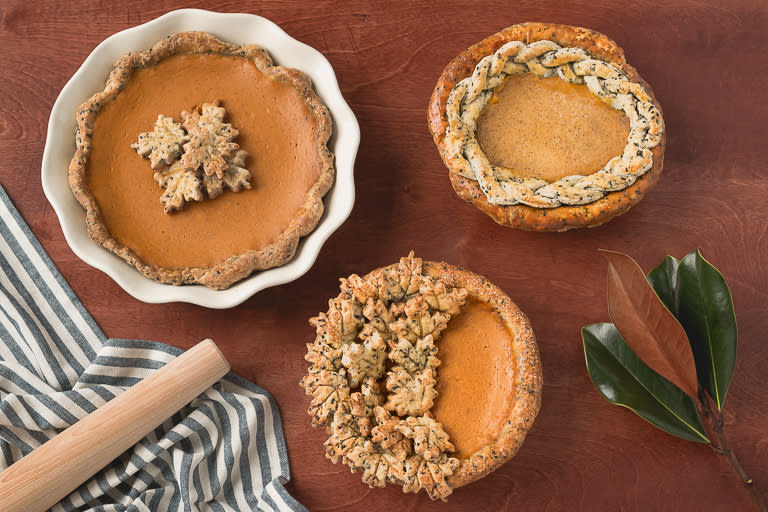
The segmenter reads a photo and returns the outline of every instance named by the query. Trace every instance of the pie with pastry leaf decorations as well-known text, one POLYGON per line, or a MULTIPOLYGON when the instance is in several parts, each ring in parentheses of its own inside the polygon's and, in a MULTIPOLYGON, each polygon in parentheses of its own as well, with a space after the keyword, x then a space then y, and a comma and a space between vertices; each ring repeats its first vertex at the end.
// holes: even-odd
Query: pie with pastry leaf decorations
POLYGON ((324 210, 323 197, 331 188, 335 175, 333 156, 327 147, 332 128, 330 113, 313 90, 310 77, 297 70, 275 65, 266 50, 258 46, 229 44, 205 32, 184 32, 168 36, 146 51, 128 53, 117 60, 104 88, 81 106, 77 118, 76 151, 69 168, 69 183, 78 201, 85 207, 89 236, 150 278, 169 285, 198 284, 222 290, 257 271, 284 264, 293 258, 300 238, 314 230, 324 210))
POLYGON ((300 384, 312 398, 308 410, 314 427, 323 428, 329 436, 323 447, 328 458, 362 472, 362 480, 372 487, 399 484, 405 493, 424 490, 431 499, 446 499, 454 489, 477 480, 515 456, 540 409, 542 374, 536 341, 528 319, 505 293, 481 276, 446 263, 425 262, 411 254, 398 263, 378 269, 362 277, 355 274, 341 280, 341 293, 329 302, 329 309, 309 321, 317 329, 314 342, 307 345, 308 372, 300 384))
POLYGON ((602 33, 578 27, 541 23, 526 23, 510 27, 468 48, 448 64, 433 91, 428 110, 429 127, 457 194, 503 225, 526 230, 555 231, 600 225, 623 213, 640 201, 658 180, 663 164, 665 133, 661 109, 647 83, 625 60, 622 49, 602 33))

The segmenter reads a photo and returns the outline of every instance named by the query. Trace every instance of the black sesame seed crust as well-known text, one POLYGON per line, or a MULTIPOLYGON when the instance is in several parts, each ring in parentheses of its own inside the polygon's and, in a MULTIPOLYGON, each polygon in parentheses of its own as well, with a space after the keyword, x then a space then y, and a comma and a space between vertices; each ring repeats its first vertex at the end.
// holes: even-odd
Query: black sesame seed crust
MULTIPOLYGON (((420 263, 419 267, 405 266, 411 273, 414 268, 420 268, 419 274, 440 282, 448 289, 466 289, 467 297, 484 304, 499 317, 513 337, 508 358, 501 362, 508 366, 515 381, 515 389, 508 397, 509 409, 502 428, 496 439, 466 458, 458 459, 458 467, 445 479, 450 488, 460 487, 478 479, 496 469, 514 456, 520 448, 540 409, 543 377, 536 340, 529 319, 504 292, 485 278, 462 267, 442 262, 429 262, 416 258, 420 263)), ((337 339, 336 343, 341 343, 341 316, 332 321, 327 314, 322 313, 308 322, 317 330, 316 344, 328 345, 331 331, 337 339)), ((370 283, 376 276, 395 271, 403 266, 404 257, 399 263, 376 269, 360 277, 354 276, 356 282, 370 283)), ((328 301, 339 312, 342 307, 336 301, 355 296, 348 284, 342 284, 342 294, 328 301)), ((300 385, 306 390, 311 389, 320 372, 312 372, 312 366, 300 385)), ((325 426, 327 433, 332 433, 328 417, 320 418, 316 416, 313 426, 325 426)), ((413 274, 410 274, 407 285, 400 285, 402 290, 410 290, 413 274)), ((379 296, 376 286, 372 286, 369 292, 362 293, 363 298, 369 293, 379 296)), ((396 298, 392 301, 407 300, 408 296, 396 298)), ((316 359, 306 358, 314 367, 316 359)), ((404 483, 395 479, 388 482, 399 484, 404 483)), ((409 492, 416 492, 419 487, 413 487, 409 492)), ((330 458, 333 462, 337 461, 334 455, 330 458)), ((414 259, 412 252, 407 259, 414 259)), ((307 344, 309 350, 314 344, 307 344)), ((436 377, 439 382, 440 371, 436 377)))
POLYGON ((444 281, 446 286, 463 288, 467 290, 471 298, 485 303, 498 315, 514 335, 514 352, 510 362, 513 366, 513 373, 519 377, 515 396, 509 398, 513 405, 508 419, 502 432, 494 442, 476 452, 468 458, 460 460, 460 465, 448 479, 448 483, 455 488, 479 479, 494 470, 513 457, 519 450, 540 409, 543 380, 541 363, 533 329, 528 318, 511 299, 506 293, 484 277, 461 267, 442 262, 423 261, 422 274, 444 281))
MULTIPOLYGON (((445 107, 450 92, 457 83, 471 74, 479 61, 484 57, 493 53, 505 43, 515 40, 528 44, 540 40, 551 40, 563 46, 579 47, 596 57, 609 63, 626 74, 631 81, 640 83, 649 94, 654 104, 661 113, 661 108, 650 87, 633 67, 627 64, 623 51, 616 43, 601 33, 580 27, 543 23, 523 23, 511 26, 467 48, 447 65, 434 88, 427 111, 428 126, 442 159, 447 154, 443 146, 447 124, 445 107)), ((448 172, 452 186, 459 197, 483 211, 499 224, 528 231, 564 231, 575 228, 594 227, 605 223, 617 216, 626 212, 646 195, 658 181, 663 168, 663 161, 666 139, 666 129, 660 143, 652 149, 653 166, 631 186, 623 190, 609 193, 592 203, 582 206, 561 206, 549 209, 537 208, 524 205, 503 206, 490 204, 477 182, 467 179, 452 171, 448 172)))
POLYGON ((129 52, 118 59, 108 77, 104 90, 95 94, 81 106, 76 117, 76 151, 69 165, 69 182, 75 196, 86 211, 86 224, 90 238, 123 259, 147 277, 162 283, 175 285, 202 284, 214 289, 225 289, 256 271, 279 266, 293 259, 300 238, 307 235, 314 230, 324 211, 323 198, 332 186, 335 179, 334 156, 327 146, 332 132, 331 116, 314 91, 309 77, 300 71, 275 65, 265 49, 255 45, 236 45, 224 42, 210 34, 202 32, 184 32, 167 36, 150 49, 143 52, 129 52), (251 59, 264 74, 273 79, 289 83, 298 90, 315 120, 317 126, 315 148, 321 167, 320 177, 306 194, 304 207, 296 214, 278 240, 266 247, 259 247, 229 258, 211 267, 160 268, 145 262, 129 247, 113 238, 106 227, 96 200, 87 184, 87 166, 95 118, 103 106, 114 99, 128 82, 134 70, 151 66, 163 59, 180 53, 208 53, 235 56, 251 59))

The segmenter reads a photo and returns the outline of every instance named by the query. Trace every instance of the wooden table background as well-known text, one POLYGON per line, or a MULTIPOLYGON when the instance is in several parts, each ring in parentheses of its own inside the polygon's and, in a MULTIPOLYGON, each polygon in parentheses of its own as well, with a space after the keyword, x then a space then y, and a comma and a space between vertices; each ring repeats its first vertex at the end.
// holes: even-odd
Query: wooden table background
POLYGON ((704 445, 685 442, 655 429, 625 409, 611 406, 599 396, 585 372, 580 326, 606 319, 605 262, 596 249, 607 248, 631 253, 647 271, 669 254, 679 257, 698 247, 724 273, 732 290, 740 333, 738 360, 726 407, 726 428, 734 449, 762 492, 768 495, 768 339, 768 201, 766 125, 768 118, 768 5, 763 0, 659 2, 556 1, 467 3, 418 0, 400 2, 194 1, 184 5, 166 0, 107 1, 1 0, 0 17, 0 182, 72 287, 108 336, 158 340, 184 348, 211 336, 232 363, 234 371, 272 392, 283 417, 292 471, 289 491, 311 510, 529 510, 715 511, 752 510, 753 505, 727 464, 704 445), (312 270, 297 281, 261 292, 237 308, 221 311, 185 304, 148 305, 131 298, 107 276, 81 262, 67 246, 56 217, 41 189, 40 168, 49 112, 60 90, 93 48, 111 33, 140 24, 180 6, 259 14, 273 20, 294 37, 320 50, 335 68, 344 95, 359 119, 362 135, 355 173, 358 200, 350 218, 327 242, 312 270), (337 278, 393 262, 413 248, 418 256, 467 266, 504 288, 530 317, 539 341, 545 379, 542 411, 517 457, 482 481, 456 491, 446 504, 432 503, 423 495, 404 495, 397 487, 370 490, 345 466, 332 464, 322 456, 323 433, 312 429, 305 411, 308 401, 297 383, 306 370, 305 344, 314 338, 308 322, 338 290, 337 278), (434 83, 447 61, 467 46, 507 26, 524 21, 548 21, 585 26, 606 33, 623 47, 629 60, 652 85, 664 109, 668 135, 665 171, 656 189, 632 211, 602 227, 559 234, 532 234, 501 227, 455 196, 426 126, 426 106, 434 83))

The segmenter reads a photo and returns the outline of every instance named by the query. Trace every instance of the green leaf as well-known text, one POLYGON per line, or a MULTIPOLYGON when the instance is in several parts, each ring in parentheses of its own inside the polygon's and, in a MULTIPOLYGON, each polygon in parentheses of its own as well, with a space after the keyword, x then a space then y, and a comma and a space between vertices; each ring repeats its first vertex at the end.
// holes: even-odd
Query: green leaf
POLYGON ((673 435, 696 442, 710 442, 698 413, 695 402, 680 389, 645 365, 630 349, 612 323, 601 323, 584 326, 582 332, 587 369, 594 384, 601 394, 611 403, 628 408, 650 423, 673 435))
POLYGON ((662 263, 648 274, 648 280, 652 287, 666 307, 676 316, 677 315, 676 300, 677 276, 679 263, 677 259, 671 256, 666 256, 662 263))
POLYGON ((698 250, 685 256, 680 262, 678 271, 677 316, 687 333, 693 352, 700 384, 710 395, 721 411, 734 370, 737 348, 737 329, 734 309, 730 291, 721 273, 701 256, 698 250))

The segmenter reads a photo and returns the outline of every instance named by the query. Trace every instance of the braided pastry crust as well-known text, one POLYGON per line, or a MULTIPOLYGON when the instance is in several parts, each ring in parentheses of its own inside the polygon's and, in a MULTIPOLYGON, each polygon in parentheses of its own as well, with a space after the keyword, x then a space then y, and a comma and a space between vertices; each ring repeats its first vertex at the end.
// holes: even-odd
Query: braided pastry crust
POLYGON ((457 57, 446 67, 433 93, 428 112, 430 129, 450 174, 451 181, 459 196, 474 204, 500 223, 521 229, 549 231, 599 225, 624 212, 641 199, 657 180, 662 167, 665 138, 661 111, 649 88, 632 67, 626 64, 622 50, 603 34, 576 27, 536 23, 527 23, 510 27, 471 47, 457 57), (528 73, 545 78, 556 77, 571 83, 582 84, 612 107, 624 111, 630 122, 630 132, 623 153, 613 158, 600 170, 587 176, 574 175, 549 183, 539 178, 523 178, 510 170, 490 163, 475 138, 476 121, 495 89, 507 76, 528 73))

